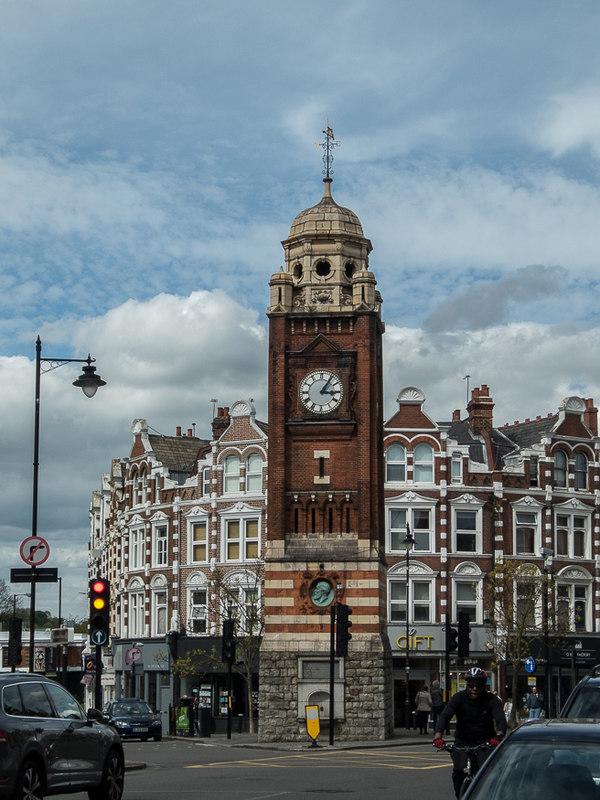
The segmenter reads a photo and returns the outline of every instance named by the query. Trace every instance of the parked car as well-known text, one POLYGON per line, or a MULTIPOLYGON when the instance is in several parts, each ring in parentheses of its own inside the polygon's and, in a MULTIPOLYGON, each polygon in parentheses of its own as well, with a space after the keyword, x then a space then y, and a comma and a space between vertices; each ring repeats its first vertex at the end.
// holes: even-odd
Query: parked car
POLYGON ((138 698, 122 698, 118 700, 109 701, 105 706, 103 712, 108 723, 116 729, 122 739, 140 738, 143 742, 152 737, 156 741, 162 741, 162 724, 159 713, 153 710, 147 702, 138 698))
POLYGON ((0 798, 9 797, 13 800, 41 800, 44 796, 77 791, 87 791, 91 800, 121 800, 124 784, 124 757, 122 745, 117 734, 100 720, 102 716, 100 710, 92 709, 86 714, 74 697, 59 684, 43 675, 16 672, 0 674, 0 798))
POLYGON ((583 718, 596 719, 600 720, 600 666, 595 666, 588 675, 577 684, 563 705, 559 715, 562 718, 583 718))
POLYGON ((569 798, 580 800, 596 800, 600 795, 600 724, 595 721, 555 719, 528 722, 516 729, 496 748, 478 772, 464 796, 464 800, 552 800, 565 800, 569 798))

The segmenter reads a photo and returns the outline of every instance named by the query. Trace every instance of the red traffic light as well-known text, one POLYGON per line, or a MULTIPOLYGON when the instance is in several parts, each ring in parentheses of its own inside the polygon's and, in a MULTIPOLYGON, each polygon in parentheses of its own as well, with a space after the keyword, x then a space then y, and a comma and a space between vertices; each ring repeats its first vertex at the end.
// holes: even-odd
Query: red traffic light
POLYGON ((94 580, 91 587, 93 592, 95 592, 99 594, 104 592, 106 588, 106 582, 102 580, 94 580))

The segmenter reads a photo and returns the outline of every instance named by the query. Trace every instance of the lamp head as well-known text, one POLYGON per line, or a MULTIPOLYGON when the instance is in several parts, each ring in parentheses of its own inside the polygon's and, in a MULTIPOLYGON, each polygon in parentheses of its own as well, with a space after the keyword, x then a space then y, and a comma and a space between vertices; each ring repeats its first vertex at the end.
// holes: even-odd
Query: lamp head
POLYGON ((93 359, 88 355, 87 366, 84 366, 82 373, 77 380, 73 382, 73 385, 81 388, 85 395, 90 398, 94 396, 99 387, 106 385, 106 381, 102 380, 100 376, 96 374, 96 368, 92 364, 93 359))

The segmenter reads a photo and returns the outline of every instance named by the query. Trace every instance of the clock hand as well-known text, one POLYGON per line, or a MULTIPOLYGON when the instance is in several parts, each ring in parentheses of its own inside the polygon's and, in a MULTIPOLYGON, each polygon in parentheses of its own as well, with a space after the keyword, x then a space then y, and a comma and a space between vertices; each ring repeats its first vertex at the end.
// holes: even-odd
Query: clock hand
POLYGON ((331 391, 327 391, 327 388, 330 384, 332 380, 333 376, 330 376, 329 378, 320 391, 321 394, 333 394, 333 392, 331 391))

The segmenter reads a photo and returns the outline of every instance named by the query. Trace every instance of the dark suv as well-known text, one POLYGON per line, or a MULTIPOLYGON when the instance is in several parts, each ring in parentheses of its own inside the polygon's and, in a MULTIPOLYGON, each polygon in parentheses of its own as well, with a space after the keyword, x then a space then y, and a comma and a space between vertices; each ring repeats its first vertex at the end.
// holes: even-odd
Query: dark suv
POLYGON ((0 674, 0 798, 9 797, 13 800, 40 800, 46 795, 87 790, 90 800, 121 800, 124 783, 124 755, 119 737, 111 728, 99 721, 102 716, 100 711, 93 709, 86 715, 80 705, 61 685, 42 675, 15 672, 0 674))
POLYGON ((577 684, 565 702, 560 712, 560 718, 600 719, 600 664, 592 669, 588 675, 577 684))

